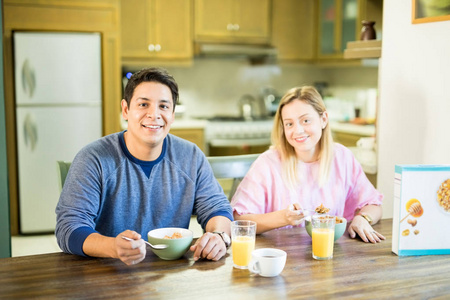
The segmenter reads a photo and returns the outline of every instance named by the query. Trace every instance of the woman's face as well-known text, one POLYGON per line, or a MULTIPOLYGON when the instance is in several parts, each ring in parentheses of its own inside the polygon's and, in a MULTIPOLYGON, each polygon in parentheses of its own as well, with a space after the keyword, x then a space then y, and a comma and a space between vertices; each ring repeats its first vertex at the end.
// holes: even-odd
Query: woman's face
POLYGON ((309 104, 303 101, 297 99, 285 105, 282 109, 281 114, 284 130, 285 138, 294 149, 298 158, 304 162, 313 162, 317 160, 319 152, 318 144, 321 138, 323 128, 327 125, 328 119, 327 111, 321 115, 309 104))

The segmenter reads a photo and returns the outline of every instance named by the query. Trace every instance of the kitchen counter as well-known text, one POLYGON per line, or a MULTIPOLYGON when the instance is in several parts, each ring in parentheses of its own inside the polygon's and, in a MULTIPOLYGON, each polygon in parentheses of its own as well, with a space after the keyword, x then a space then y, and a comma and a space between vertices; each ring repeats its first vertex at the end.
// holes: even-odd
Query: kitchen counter
MULTIPOLYGON (((332 131, 349 133, 350 134, 354 134, 364 136, 374 136, 376 131, 375 130, 375 125, 358 125, 349 123, 335 122, 330 122, 330 124, 332 131)), ((175 129, 196 128, 206 128, 210 121, 203 119, 181 118, 183 119, 175 119, 171 127, 175 129)), ((259 122, 260 123, 271 123, 274 121, 271 120, 264 122, 259 122)), ((250 122, 242 122, 245 123, 251 123, 259 121, 254 121, 250 122)))
POLYGON ((208 124, 207 120, 194 119, 188 118, 181 118, 179 119, 175 118, 175 119, 171 126, 172 129, 205 129, 208 124))
POLYGON ((375 126, 376 125, 358 125, 350 123, 336 122, 332 121, 331 123, 330 121, 331 130, 337 132, 341 132, 358 135, 363 136, 375 136, 376 131, 375 126))

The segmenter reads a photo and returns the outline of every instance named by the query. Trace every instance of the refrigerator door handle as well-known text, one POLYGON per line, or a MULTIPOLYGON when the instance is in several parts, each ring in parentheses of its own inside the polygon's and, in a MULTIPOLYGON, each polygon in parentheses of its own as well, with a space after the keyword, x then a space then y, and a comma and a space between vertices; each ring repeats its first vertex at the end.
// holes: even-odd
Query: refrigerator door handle
POLYGON ((29 113, 25 118, 23 126, 24 136, 25 145, 30 148, 32 152, 35 148, 38 141, 37 127, 36 124, 29 113))
POLYGON ((25 93, 31 98, 33 97, 36 85, 35 73, 34 69, 29 61, 29 59, 25 59, 25 60, 22 66, 22 86, 25 93))

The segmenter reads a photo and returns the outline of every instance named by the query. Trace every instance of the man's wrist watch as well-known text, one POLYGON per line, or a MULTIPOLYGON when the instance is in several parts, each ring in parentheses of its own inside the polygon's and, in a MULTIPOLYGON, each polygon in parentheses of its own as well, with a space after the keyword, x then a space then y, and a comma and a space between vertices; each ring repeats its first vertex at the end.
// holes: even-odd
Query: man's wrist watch
POLYGON ((213 234, 217 234, 221 237, 225 244, 227 249, 231 246, 231 239, 227 233, 223 232, 212 232, 213 234))
POLYGON ((369 217, 371 216, 365 213, 358 213, 357 215, 361 216, 362 217, 367 220, 370 225, 372 225, 373 221, 371 217, 369 217))

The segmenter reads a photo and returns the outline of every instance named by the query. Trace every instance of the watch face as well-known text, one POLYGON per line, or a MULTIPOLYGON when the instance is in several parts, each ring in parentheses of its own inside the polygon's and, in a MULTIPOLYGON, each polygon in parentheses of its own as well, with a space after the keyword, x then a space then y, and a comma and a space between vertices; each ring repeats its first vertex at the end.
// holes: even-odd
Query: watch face
POLYGON ((231 240, 229 236, 227 235, 229 234, 223 233, 222 232, 222 236, 226 245, 229 246, 231 244, 231 240))

